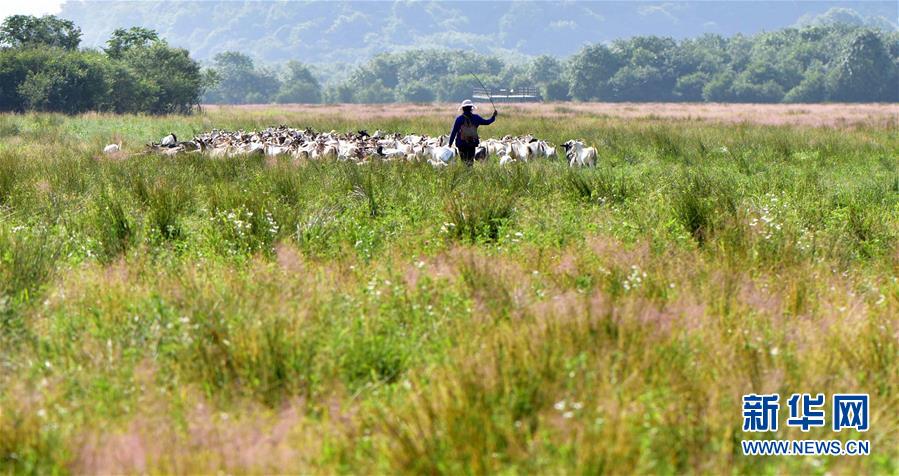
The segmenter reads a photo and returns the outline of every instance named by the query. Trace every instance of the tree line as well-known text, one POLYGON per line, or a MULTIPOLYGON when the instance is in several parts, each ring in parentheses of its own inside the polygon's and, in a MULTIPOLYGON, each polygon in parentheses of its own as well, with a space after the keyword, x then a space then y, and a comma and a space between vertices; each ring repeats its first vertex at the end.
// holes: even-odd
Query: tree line
POLYGON ((337 102, 366 103, 457 101, 467 98, 478 84, 473 74, 492 87, 537 86, 546 101, 659 101, 776 103, 829 102, 899 102, 899 34, 857 25, 834 23, 791 28, 749 36, 724 37, 712 34, 678 41, 670 38, 644 36, 585 46, 580 52, 564 60, 543 54, 526 61, 509 61, 498 57, 467 52, 427 49, 381 54, 352 69, 344 79, 322 83, 313 70, 297 62, 289 62, 281 73, 255 65, 248 56, 235 52, 218 54, 211 69, 220 80, 204 97, 205 102, 226 103, 337 102))
POLYGON ((52 16, 38 17, 18 15, 6 18, 0 27, 0 111, 55 111, 69 113, 88 111, 108 111, 118 113, 189 113, 199 102, 204 88, 209 82, 209 76, 185 49, 172 47, 154 31, 138 27, 115 30, 103 50, 79 49, 81 30, 70 21, 52 16))
POLYGON ((311 103, 334 102, 367 103, 457 101, 470 96, 478 75, 487 85, 509 87, 538 86, 545 100, 610 101, 818 102, 899 102, 899 34, 857 25, 831 24, 791 28, 749 36, 708 35, 682 40, 653 36, 640 36, 604 44, 587 45, 571 57, 562 59, 546 55, 519 61, 468 52, 429 49, 380 54, 331 81, 321 75, 327 71, 292 60, 275 68, 255 64, 250 57, 239 52, 220 52, 205 69, 184 49, 171 46, 153 30, 137 27, 115 30, 103 49, 79 49, 81 30, 70 21, 51 16, 35 17, 18 15, 9 17, 0 25, 0 111, 36 110, 75 113, 91 110, 125 113, 188 113, 201 103, 311 103))
POLYGON ((679 41, 669 38, 643 36, 587 46, 573 56, 563 60, 548 56, 539 56, 527 62, 504 62, 498 58, 458 52, 432 51, 412 51, 380 55, 354 70, 348 79, 328 89, 323 97, 333 102, 454 101, 468 97, 476 82, 469 73, 477 73, 487 85, 509 87, 538 86, 545 100, 612 101, 687 101, 780 103, 785 102, 887 102, 899 100, 899 34, 844 24, 791 28, 749 36, 738 35, 728 38, 713 34, 679 41))

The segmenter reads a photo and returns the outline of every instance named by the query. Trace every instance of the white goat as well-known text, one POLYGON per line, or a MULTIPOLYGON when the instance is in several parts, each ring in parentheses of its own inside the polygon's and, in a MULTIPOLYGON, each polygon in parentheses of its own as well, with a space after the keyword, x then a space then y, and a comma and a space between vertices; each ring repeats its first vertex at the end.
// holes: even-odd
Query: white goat
POLYGON ((397 159, 406 157, 408 154, 404 149, 398 148, 383 148, 379 151, 385 158, 392 159, 397 159))
POLYGON ((555 147, 550 146, 547 142, 541 140, 536 142, 536 155, 539 157, 543 157, 549 159, 553 159, 557 158, 555 147))
POLYGON ((511 157, 521 161, 526 162, 530 160, 533 156, 532 151, 528 143, 519 142, 511 143, 511 153, 508 153, 511 157))
POLYGON ((585 166, 594 167, 596 164, 597 153, 595 147, 585 147, 583 142, 574 140, 570 140, 561 145, 566 150, 566 157, 568 158, 570 167, 579 166, 585 166))
POLYGON ((502 141, 497 140, 492 138, 485 140, 484 144, 487 150, 488 154, 493 155, 500 155, 504 151, 505 147, 502 141))
POLYGON ((280 155, 288 154, 290 152, 290 148, 285 146, 265 145, 264 150, 265 155, 271 157, 276 157, 280 155))

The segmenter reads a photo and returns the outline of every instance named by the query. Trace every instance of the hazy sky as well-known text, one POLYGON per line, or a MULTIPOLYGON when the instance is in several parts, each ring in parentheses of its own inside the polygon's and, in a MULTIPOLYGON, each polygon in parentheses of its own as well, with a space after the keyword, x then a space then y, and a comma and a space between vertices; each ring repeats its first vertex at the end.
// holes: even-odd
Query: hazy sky
MULTIPOLYGON (((8 16, 18 14, 34 15, 37 16, 48 14, 58 14, 65 0, 0 0, 0 20, 8 16)), ((669 4, 655 5, 647 2, 647 9, 654 9, 664 11, 664 6, 669 4)), ((892 18, 891 21, 897 21, 897 18, 892 18)), ((793 2, 784 2, 788 4, 793 2)), ((721 1, 729 1, 727 0, 718 0, 721 1)))
POLYGON ((11 15, 20 14, 40 16, 47 14, 54 14, 59 13, 63 0, 0 0, 0 18, 5 18, 11 15))

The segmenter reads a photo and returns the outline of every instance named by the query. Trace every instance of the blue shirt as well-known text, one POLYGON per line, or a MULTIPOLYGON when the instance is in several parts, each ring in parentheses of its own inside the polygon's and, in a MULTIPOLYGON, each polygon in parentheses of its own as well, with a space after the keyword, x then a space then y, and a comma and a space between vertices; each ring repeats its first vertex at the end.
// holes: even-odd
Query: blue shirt
MULTIPOLYGON (((465 115, 461 114, 456 119, 449 140, 449 147, 453 146, 454 142, 465 119, 465 115)), ((494 116, 489 119, 485 119, 481 116, 477 114, 472 114, 470 117, 472 124, 476 126, 493 124, 497 116, 494 116)))

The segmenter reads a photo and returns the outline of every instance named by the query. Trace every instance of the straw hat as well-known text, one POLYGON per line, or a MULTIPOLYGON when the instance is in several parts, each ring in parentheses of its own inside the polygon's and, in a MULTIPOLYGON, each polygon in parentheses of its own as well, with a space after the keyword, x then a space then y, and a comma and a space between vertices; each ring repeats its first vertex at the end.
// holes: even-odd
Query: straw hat
POLYGON ((459 107, 459 109, 462 109, 466 107, 472 107, 473 109, 477 109, 477 106, 469 99, 467 99, 463 101, 459 107))

